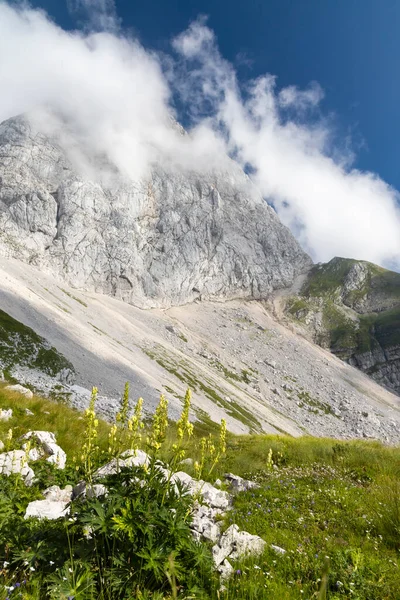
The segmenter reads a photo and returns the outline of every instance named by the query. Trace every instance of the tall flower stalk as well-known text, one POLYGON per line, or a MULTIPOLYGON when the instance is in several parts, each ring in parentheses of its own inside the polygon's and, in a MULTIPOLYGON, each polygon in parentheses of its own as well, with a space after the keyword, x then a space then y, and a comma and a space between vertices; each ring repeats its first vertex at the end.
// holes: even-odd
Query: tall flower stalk
POLYGON ((81 460, 85 478, 90 482, 92 481, 93 469, 95 455, 98 451, 98 419, 96 418, 95 405, 97 399, 98 389, 94 386, 92 390, 90 403, 84 414, 85 426, 84 443, 82 447, 82 451, 81 460))

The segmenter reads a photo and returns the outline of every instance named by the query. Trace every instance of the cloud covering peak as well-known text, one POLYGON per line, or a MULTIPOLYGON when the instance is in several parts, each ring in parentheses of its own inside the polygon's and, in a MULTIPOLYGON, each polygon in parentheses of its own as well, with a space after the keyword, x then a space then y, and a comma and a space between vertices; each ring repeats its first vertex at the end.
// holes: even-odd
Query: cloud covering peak
POLYGON ((215 35, 202 18, 193 23, 173 41, 170 56, 160 56, 146 49, 136 40, 124 35, 118 24, 113 2, 101 0, 100 11, 92 12, 93 0, 75 0, 75 5, 90 11, 94 32, 65 32, 49 19, 44 12, 0 1, 0 121, 28 111, 46 132, 57 136, 72 160, 92 176, 96 175, 94 158, 102 157, 124 176, 134 179, 147 176, 155 162, 171 168, 204 170, 226 166, 227 154, 235 159, 251 176, 265 198, 274 205, 280 217, 315 259, 325 261, 337 255, 369 260, 394 268, 400 268, 400 217, 398 193, 373 173, 361 172, 351 167, 352 154, 332 145, 333 133, 328 121, 322 118, 320 107, 324 92, 316 82, 303 91, 294 86, 278 89, 276 77, 267 74, 244 84, 239 82, 233 66, 220 55, 215 35), (192 120, 188 135, 184 135, 172 120, 176 98, 192 120))

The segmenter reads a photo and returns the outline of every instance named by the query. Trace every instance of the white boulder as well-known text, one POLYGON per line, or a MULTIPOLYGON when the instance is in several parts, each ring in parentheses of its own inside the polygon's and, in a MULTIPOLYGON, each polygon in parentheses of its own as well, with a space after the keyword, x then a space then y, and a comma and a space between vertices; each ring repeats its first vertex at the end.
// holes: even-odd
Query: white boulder
MULTIPOLYGON (((39 445, 37 447, 33 448, 29 452, 29 458, 33 461, 47 456, 46 461, 55 465, 60 469, 64 469, 66 462, 66 454, 62 448, 57 445, 54 433, 45 431, 31 431, 22 436, 22 439, 33 440, 39 445)), ((28 447, 24 443, 23 448, 28 447)))
POLYGON ((0 454, 0 474, 8 476, 12 474, 20 474, 24 480, 25 484, 28 486, 32 485, 34 478, 34 471, 28 466, 26 453, 22 450, 15 450, 0 454))
POLYGON ((225 483, 229 486, 230 490, 234 493, 244 492, 253 489, 258 489, 260 486, 256 483, 249 480, 244 479, 238 476, 231 473, 227 473, 224 477, 225 477, 225 483))
POLYGON ((8 421, 13 416, 13 412, 12 409, 0 409, 0 420, 4 421, 8 421))
POLYGON ((282 555, 286 554, 286 550, 281 547, 277 546, 278 545, 271 544, 270 547, 278 554, 282 555))
POLYGON ((232 566, 229 561, 226 558, 219 566, 217 570, 220 575, 220 579, 221 581, 225 581, 231 577, 234 571, 232 566))
POLYGON ((93 477, 98 479, 106 476, 116 474, 123 468, 137 466, 146 466, 150 463, 150 458, 144 451, 140 450, 133 451, 127 450, 121 454, 121 457, 113 459, 98 469, 97 469, 93 477))
POLYGON ((12 384, 14 385, 9 385, 4 389, 18 393, 24 396, 29 399, 33 398, 33 392, 29 389, 19 384, 12 384))
POLYGON ((221 537, 218 544, 214 545, 212 550, 215 566, 217 567, 228 557, 232 560, 237 560, 242 558, 261 554, 265 550, 266 542, 258 536, 250 534, 244 531, 241 531, 237 525, 233 523, 221 537))
POLYGON ((32 517, 40 519, 45 519, 54 520, 59 518, 64 517, 69 514, 68 502, 51 500, 51 499, 42 500, 34 501, 28 504, 25 515, 25 519, 32 517))

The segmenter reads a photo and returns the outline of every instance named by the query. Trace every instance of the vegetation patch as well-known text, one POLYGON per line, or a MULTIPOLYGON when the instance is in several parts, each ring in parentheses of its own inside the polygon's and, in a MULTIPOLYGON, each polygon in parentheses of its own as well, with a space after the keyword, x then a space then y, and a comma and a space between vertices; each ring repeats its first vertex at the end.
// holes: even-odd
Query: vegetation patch
POLYGON ((46 340, 38 335, 30 328, 13 318, 5 312, 0 310, 0 361, 5 371, 9 371, 13 366, 18 365, 25 366, 33 369, 37 369, 51 376, 57 375, 62 369, 67 368, 74 371, 72 364, 59 353, 55 348, 50 346, 46 340))
POLYGON ((68 296, 83 306, 87 308, 88 306, 85 302, 78 297, 73 295, 73 294, 64 289, 60 287, 59 289, 68 296))
MULTIPOLYGON (((251 432, 260 432, 262 429, 260 423, 252 413, 233 399, 226 400, 223 391, 205 377, 201 379, 193 373, 191 365, 184 359, 177 356, 173 357, 165 352, 162 346, 156 346, 150 349, 145 347, 143 350, 151 359, 156 361, 160 366, 176 377, 183 383, 188 386, 194 391, 202 391, 206 397, 217 405, 223 407, 227 413, 248 427, 251 432)), ((243 382, 243 373, 239 379, 243 382)))
POLYGON ((53 431, 67 454, 67 467, 63 472, 42 461, 33 464, 38 481, 29 489, 17 477, 0 477, 0 599, 54 600, 278 600, 320 599, 397 600, 400 586, 400 449, 366 441, 347 442, 323 438, 256 435, 221 437, 221 429, 211 422, 207 414, 196 411, 199 421, 190 427, 186 397, 181 418, 177 424, 168 421, 165 401, 161 402, 152 421, 142 428, 139 401, 133 411, 126 393, 116 422, 113 426, 95 418, 95 404, 83 415, 70 408, 36 397, 30 400, 11 393, 0 386, 0 408, 13 408, 14 415, 8 423, 0 421, 0 439, 9 447, 20 447, 19 436, 31 429, 53 431), (194 475, 203 463, 202 478, 212 482, 228 471, 257 482, 260 488, 235 495, 232 509, 223 519, 223 529, 235 522, 240 528, 265 539, 266 547, 262 555, 233 563, 234 572, 221 591, 219 579, 211 567, 211 542, 194 543, 190 531, 191 500, 182 488, 177 489, 160 478, 152 462, 147 469, 129 470, 103 480, 109 491, 107 498, 75 499, 71 506, 72 516, 53 521, 24 519, 27 503, 42 498, 41 490, 50 485, 74 485, 82 479, 90 481, 93 470, 133 445, 167 462, 172 469, 181 468, 179 461, 183 455, 195 461, 188 471, 194 475), (283 548, 284 554, 277 553, 272 546, 283 548), (146 483, 138 487, 135 477, 146 483), (35 413, 27 416, 26 407, 35 413))
POLYGON ((300 401, 299 408, 306 406, 310 412, 314 412, 316 414, 322 412, 326 414, 333 414, 332 409, 330 405, 322 402, 310 396, 309 392, 305 391, 298 391, 297 395, 300 401))

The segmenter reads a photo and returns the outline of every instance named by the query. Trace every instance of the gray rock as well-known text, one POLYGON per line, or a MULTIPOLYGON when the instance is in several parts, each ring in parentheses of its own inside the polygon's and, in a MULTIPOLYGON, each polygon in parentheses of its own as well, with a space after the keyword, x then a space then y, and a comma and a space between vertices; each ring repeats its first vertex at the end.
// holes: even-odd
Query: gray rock
POLYGON ((48 499, 35 501, 28 504, 25 514, 25 519, 32 518, 55 520, 67 516, 69 513, 68 503, 63 501, 59 501, 48 499))
POLYGON ((84 481, 80 481, 72 490, 71 498, 74 499, 79 497, 86 498, 90 498, 97 497, 95 498, 104 497, 108 496, 108 491, 106 487, 102 484, 88 484, 84 481))
POLYGON ((34 414, 30 409, 26 408, 25 410, 25 414, 28 416, 34 416, 34 414))
POLYGON ((114 458, 105 465, 96 470, 94 474, 94 478, 99 479, 106 476, 116 474, 123 468, 137 466, 135 467, 149 465, 150 458, 144 451, 140 450, 133 451, 128 450, 121 454, 121 458, 114 458))
POLYGON ((233 569, 232 565, 230 563, 227 559, 225 559, 222 564, 220 564, 217 570, 220 575, 220 581, 225 581, 229 579, 232 575, 234 570, 233 569))
POLYGON ((183 465, 188 466, 192 466, 194 462, 192 458, 187 458, 183 460, 182 460, 180 464, 183 465))
POLYGON ((139 449, 135 451, 128 450, 124 452, 120 455, 125 459, 126 466, 137 466, 135 467, 144 466, 148 466, 150 462, 150 457, 147 453, 139 449))
POLYGON ((0 474, 8 476, 12 474, 20 474, 27 486, 31 486, 34 480, 34 472, 28 465, 26 453, 22 450, 15 450, 0 454, 0 474))
POLYGON ((0 124, 0 210, 1 246, 5 254, 34 264, 62 277, 74 287, 105 293, 142 307, 163 307, 182 304, 198 299, 265 298, 275 289, 289 286, 297 275, 311 265, 311 261, 238 165, 227 158, 224 170, 214 171, 211 164, 208 172, 178 172, 155 166, 148 180, 129 181, 116 177, 106 182, 90 181, 72 167, 59 143, 35 130, 25 117, 16 117, 0 124))
POLYGON ((256 535, 249 534, 248 532, 243 531, 239 531, 233 533, 234 543, 234 548, 230 556, 231 560, 238 560, 250 556, 256 556, 262 553, 265 549, 266 543, 262 538, 256 535))
POLYGON ((231 473, 224 474, 225 481, 233 493, 245 492, 251 489, 258 489, 260 486, 256 483, 249 480, 244 479, 231 473))
POLYGON ((33 439, 38 446, 39 454, 37 458, 31 458, 31 460, 36 460, 45 456, 46 456, 46 461, 56 466, 60 469, 64 469, 66 462, 66 454, 62 448, 57 445, 55 436, 52 432, 42 431, 31 431, 22 436, 22 439, 27 440, 33 439))
POLYGON ((4 389, 18 393, 24 396, 29 399, 33 398, 33 392, 29 389, 19 384, 15 384, 13 385, 9 385, 4 389))
POLYGON ((73 489, 71 485, 67 485, 63 490, 59 486, 53 485, 43 491, 43 496, 48 500, 54 501, 69 502, 71 499, 73 489))
MULTIPOLYGON (((28 460, 34 462, 44 457, 44 452, 39 450, 39 449, 34 447, 28 451, 28 460)), ((27 447, 25 443, 22 448, 26 451, 27 447)))
POLYGON ((215 566, 218 567, 228 556, 233 560, 237 560, 245 557, 259 555, 265 550, 266 542, 258 536, 250 534, 244 531, 240 531, 239 527, 235 524, 232 524, 221 537, 218 544, 214 545, 212 549, 213 558, 215 566))
POLYGON ((276 545, 272 544, 269 546, 278 554, 282 555, 286 554, 286 550, 276 545))
POLYGON ((200 493, 202 498, 203 503, 211 507, 226 510, 230 507, 231 502, 231 498, 228 492, 220 490, 211 485, 210 483, 201 480, 192 485, 192 489, 194 494, 200 493))
POLYGON ((12 418, 13 414, 13 413, 12 409, 0 409, 0 420, 5 421, 7 421, 12 418))
POLYGON ((214 542, 216 542, 220 536, 220 532, 221 526, 220 522, 216 520, 222 513, 221 509, 216 509, 195 503, 192 515, 191 528, 195 534, 196 539, 205 539, 214 542))

